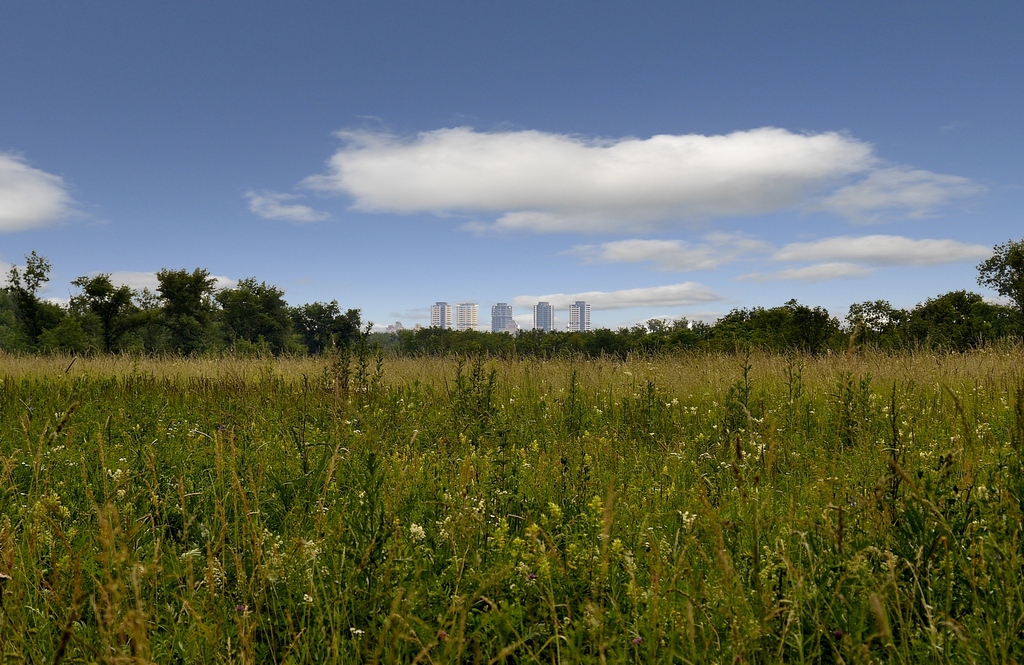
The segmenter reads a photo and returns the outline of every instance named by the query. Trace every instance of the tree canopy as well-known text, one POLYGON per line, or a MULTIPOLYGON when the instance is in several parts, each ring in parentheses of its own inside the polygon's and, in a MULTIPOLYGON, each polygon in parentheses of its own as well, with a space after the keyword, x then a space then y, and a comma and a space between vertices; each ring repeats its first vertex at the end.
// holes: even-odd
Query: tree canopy
POLYGON ((991 257, 977 266, 979 272, 978 281, 979 285, 991 288, 1000 295, 1009 298, 1014 304, 1019 314, 1024 314, 1024 240, 1006 242, 995 246, 991 257))

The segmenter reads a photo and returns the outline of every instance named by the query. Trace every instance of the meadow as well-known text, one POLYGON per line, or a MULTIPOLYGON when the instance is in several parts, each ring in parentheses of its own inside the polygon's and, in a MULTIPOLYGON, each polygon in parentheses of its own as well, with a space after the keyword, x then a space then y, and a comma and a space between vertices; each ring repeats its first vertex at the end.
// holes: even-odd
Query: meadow
POLYGON ((998 345, 964 354, 686 355, 597 360, 407 359, 381 356, 263 359, 0 356, 0 661, 15 663, 774 663, 1004 663, 1024 660, 1024 348, 998 345))

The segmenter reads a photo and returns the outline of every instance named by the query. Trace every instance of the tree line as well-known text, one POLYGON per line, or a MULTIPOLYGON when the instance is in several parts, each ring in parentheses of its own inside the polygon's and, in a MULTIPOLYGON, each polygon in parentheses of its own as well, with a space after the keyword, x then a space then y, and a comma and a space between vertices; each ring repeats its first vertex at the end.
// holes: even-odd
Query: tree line
POLYGON ((295 307, 286 304, 282 289, 253 278, 242 279, 234 287, 218 290, 207 269, 158 271, 156 292, 112 283, 110 273, 79 277, 71 283, 78 290, 65 307, 40 298, 40 290, 48 282, 51 263, 34 252, 25 257, 24 268, 11 267, 6 286, 0 292, 0 349, 7 351, 201 354, 229 351, 242 354, 317 354, 331 348, 351 346, 365 335, 359 309, 342 310, 336 301, 311 303, 295 307))
POLYGON ((926 347, 961 351, 1024 335, 1024 243, 1023 239, 996 245, 990 258, 978 265, 978 284, 992 289, 1009 301, 1008 306, 989 302, 976 293, 961 289, 931 298, 910 309, 900 309, 883 300, 854 303, 842 322, 822 307, 811 307, 792 300, 778 307, 736 308, 715 322, 657 319, 619 330, 600 329, 585 333, 522 331, 518 335, 433 328, 405 329, 395 334, 371 333, 369 324, 364 326, 359 308, 342 311, 336 300, 289 307, 280 288, 250 277, 219 291, 207 269, 159 271, 156 292, 113 284, 109 273, 79 277, 71 283, 78 291, 65 306, 42 299, 39 294, 49 278, 51 263, 34 252, 25 257, 25 266, 10 268, 6 285, 0 292, 0 350, 22 352, 123 353, 165 353, 314 354, 372 344, 402 355, 476 354, 550 356, 569 354, 592 356, 698 350, 725 352, 755 348, 768 351, 839 352, 861 346, 894 351, 926 347))

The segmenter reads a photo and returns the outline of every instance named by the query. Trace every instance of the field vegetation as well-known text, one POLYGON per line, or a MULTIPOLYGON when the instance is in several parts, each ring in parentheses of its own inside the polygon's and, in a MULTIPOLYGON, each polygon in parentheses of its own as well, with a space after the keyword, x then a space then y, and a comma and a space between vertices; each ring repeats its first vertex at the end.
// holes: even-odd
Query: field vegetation
POLYGON ((723 663, 1018 662, 1024 659, 1024 456, 1024 348, 998 343, 965 353, 685 354, 593 359, 406 358, 362 353, 290 358, 0 356, 0 660, 7 662, 723 663))

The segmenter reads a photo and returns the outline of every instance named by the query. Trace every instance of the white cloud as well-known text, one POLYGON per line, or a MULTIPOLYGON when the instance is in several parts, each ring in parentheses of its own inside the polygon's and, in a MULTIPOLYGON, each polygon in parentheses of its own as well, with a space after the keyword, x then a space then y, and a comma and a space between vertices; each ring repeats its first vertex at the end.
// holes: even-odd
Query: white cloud
POLYGON ((0 152, 0 232, 20 231, 49 225, 73 214, 72 201, 62 178, 29 166, 19 156, 0 152))
POLYGON ((872 270, 863 266, 851 263, 841 262, 830 262, 766 273, 754 273, 738 276, 737 279, 741 281, 754 281, 761 282, 783 280, 792 280, 814 282, 843 278, 860 278, 869 276, 872 270))
POLYGON ((586 263, 626 263, 653 262, 661 271, 682 272, 710 269, 735 260, 742 254, 771 251, 771 246, 763 241, 730 234, 711 234, 706 237, 706 244, 693 244, 678 240, 652 240, 634 239, 610 242, 594 245, 578 245, 564 253, 580 257, 586 263))
MULTIPOLYGON (((156 272, 117 271, 110 274, 111 282, 116 285, 125 285, 136 290, 148 289, 155 294, 159 284, 156 272)), ((215 280, 214 289, 219 290, 228 288, 232 288, 237 284, 237 280, 224 276, 210 275, 215 280)))
POLYGON ((859 173, 867 172, 875 162, 870 145, 838 133, 799 134, 776 128, 763 128, 722 135, 659 135, 646 139, 630 138, 603 140, 531 131, 485 133, 462 127, 425 132, 407 140, 385 133, 345 131, 337 134, 347 142, 329 161, 329 172, 305 179, 304 185, 317 191, 352 196, 355 209, 374 212, 457 214, 493 216, 493 223, 476 222, 474 228, 518 229, 543 232, 571 231, 608 232, 660 229, 676 221, 735 215, 755 215, 792 208, 859 173))
POLYGON ((721 300, 720 296, 701 284, 692 281, 679 284, 630 289, 608 292, 595 291, 570 294, 551 294, 536 296, 525 295, 514 297, 513 304, 517 307, 531 307, 539 301, 549 302, 555 309, 567 309, 569 305, 577 301, 585 301, 590 304, 592 310, 610 310, 637 307, 675 307, 691 305, 696 303, 721 300))
POLYGON ((878 266, 906 265, 911 266, 926 266, 946 264, 955 262, 984 259, 992 254, 991 248, 982 245, 962 243, 954 240, 924 239, 917 240, 901 236, 881 235, 862 236, 840 236, 810 242, 792 243, 784 246, 773 256, 776 260, 794 262, 849 261, 878 266))
MULTIPOLYGON (((302 184, 317 191, 352 196, 354 209, 372 212, 425 213, 478 217, 465 225, 472 230, 523 230, 539 232, 635 232, 662 229, 677 222, 727 216, 764 214, 790 209, 827 210, 864 223, 892 215, 922 217, 955 198, 980 194, 984 188, 962 177, 882 164, 868 144, 840 133, 801 134, 769 127, 718 135, 657 135, 649 138, 594 139, 535 131, 479 132, 465 126, 431 131, 405 138, 382 132, 339 131, 345 145, 328 160, 328 172, 307 178, 302 184)), ((307 208, 303 206, 284 206, 275 198, 271 206, 307 208)))
POLYGON ((136 290, 140 290, 146 288, 155 293, 158 285, 158 281, 155 272, 146 272, 118 271, 110 274, 111 282, 115 285, 124 285, 136 290))
POLYGON ((952 199, 972 196, 984 192, 985 188, 964 177, 940 174, 925 170, 894 167, 871 171, 860 181, 841 188, 812 207, 835 212, 853 221, 865 223, 880 221, 890 214, 915 218, 925 217, 952 199))
POLYGON ((249 210, 265 219, 285 220, 299 222, 314 222, 321 221, 331 218, 328 213, 318 211, 306 205, 300 204, 289 204, 285 202, 301 197, 297 195, 266 191, 249 191, 245 195, 249 202, 249 210))

